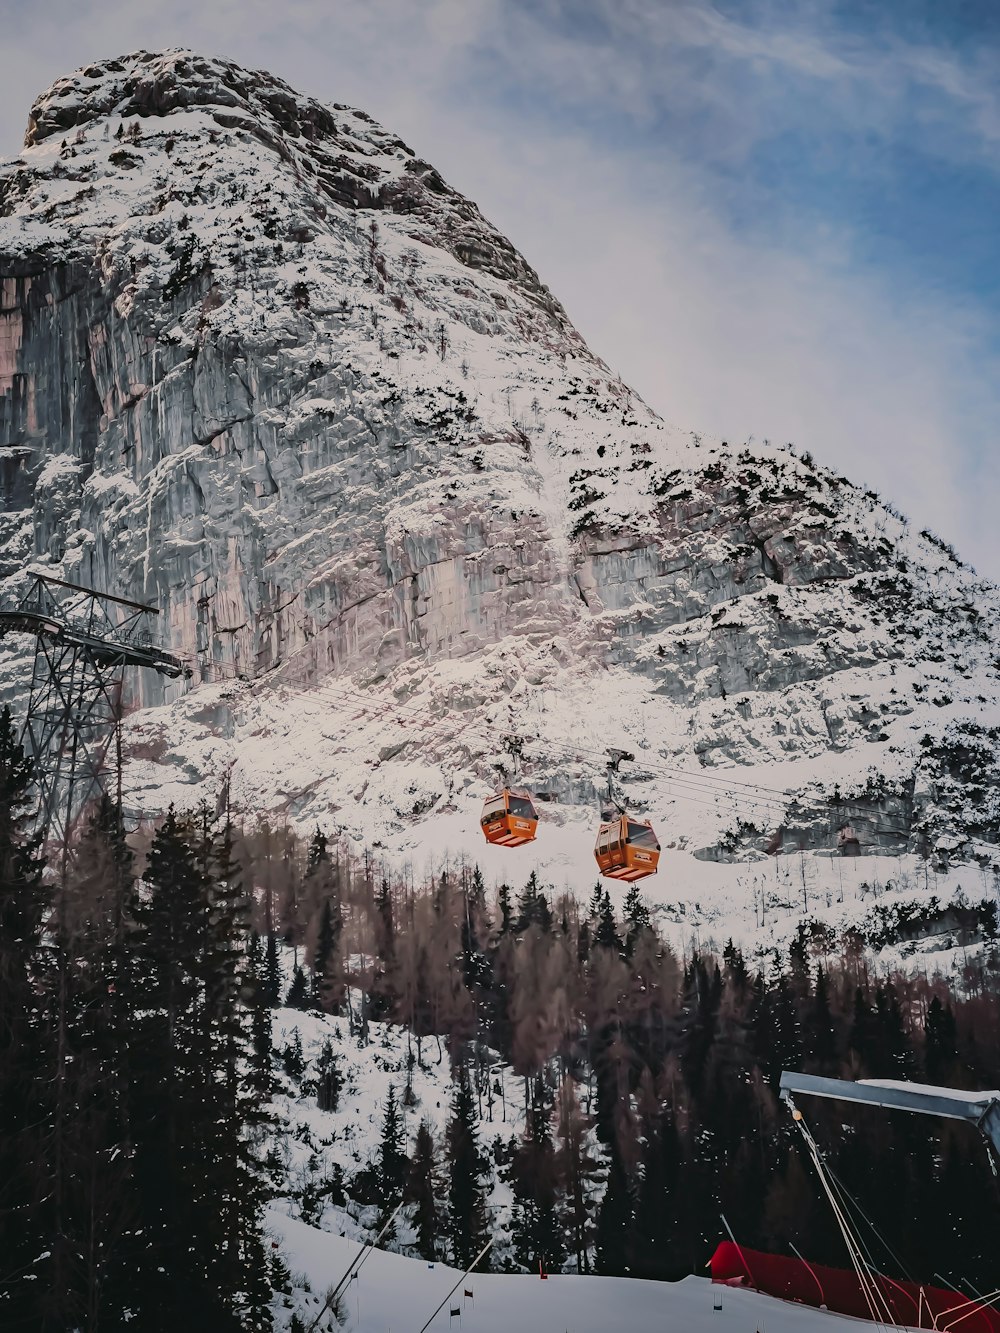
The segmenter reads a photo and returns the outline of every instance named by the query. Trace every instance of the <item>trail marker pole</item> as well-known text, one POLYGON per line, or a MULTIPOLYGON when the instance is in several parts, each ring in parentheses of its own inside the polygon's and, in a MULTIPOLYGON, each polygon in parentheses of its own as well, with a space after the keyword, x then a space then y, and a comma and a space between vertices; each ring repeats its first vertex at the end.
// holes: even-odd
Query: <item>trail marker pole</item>
POLYGON ((469 1266, 460 1276, 419 1331, 419 1333, 425 1333, 437 1315, 445 1305, 460 1285, 492 1246, 493 1242, 492 1237, 469 1266))

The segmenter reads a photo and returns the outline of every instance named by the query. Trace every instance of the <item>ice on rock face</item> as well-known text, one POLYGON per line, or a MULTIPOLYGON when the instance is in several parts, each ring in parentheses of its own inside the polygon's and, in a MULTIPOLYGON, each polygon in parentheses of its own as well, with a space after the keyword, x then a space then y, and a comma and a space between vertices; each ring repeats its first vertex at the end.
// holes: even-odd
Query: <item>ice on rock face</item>
MULTIPOLYGON (((157 606, 164 645, 195 664, 190 687, 132 679, 133 702, 162 710, 133 716, 133 734, 170 736, 162 762, 131 769, 134 798, 154 808, 212 786, 231 765, 246 808, 329 822, 388 846, 446 808, 464 813, 491 775, 498 731, 522 728, 534 741, 534 784, 548 790, 554 819, 587 818, 609 743, 643 752, 632 795, 641 806, 670 809, 675 843, 716 856, 763 847, 783 825, 793 846, 828 847, 847 814, 867 847, 931 851, 939 835, 988 860, 1000 831, 993 753, 998 732, 996 593, 934 538, 910 534, 892 512, 836 474, 768 445, 729 446, 668 427, 590 352, 527 262, 434 168, 360 110, 317 103, 270 76, 182 50, 102 61, 56 83, 32 107, 23 154, 0 168, 0 578, 13 596, 28 564, 157 606), (796 810, 769 809, 750 820, 734 799, 700 811, 667 782, 667 766, 696 774, 739 765, 738 780, 801 794, 796 810), (433 770, 434 801, 406 805, 404 776, 415 761, 433 770)), ((14 693, 24 645, 6 648, 6 690, 14 693)))

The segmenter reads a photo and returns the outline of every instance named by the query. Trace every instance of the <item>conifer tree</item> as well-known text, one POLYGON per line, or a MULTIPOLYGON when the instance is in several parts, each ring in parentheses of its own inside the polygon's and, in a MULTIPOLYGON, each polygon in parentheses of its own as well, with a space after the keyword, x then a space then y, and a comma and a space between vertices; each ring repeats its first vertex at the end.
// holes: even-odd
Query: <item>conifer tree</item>
POLYGON ((630 1270, 636 1277, 660 1280, 672 1276, 676 1264, 674 1227, 678 1208, 683 1208, 683 1201, 677 1198, 677 1185, 681 1168, 680 1140, 670 1107, 657 1107, 644 1117, 641 1180, 637 1194, 634 1233, 630 1270))
POLYGON ((487 1239, 487 1226, 483 1180, 487 1172, 479 1150, 475 1103, 467 1067, 459 1063, 446 1135, 449 1179, 448 1195, 449 1205, 448 1229, 453 1263, 459 1267, 465 1268, 481 1250, 487 1239))
POLYGON ((319 929, 313 963, 312 997, 315 1004, 327 1013, 339 1013, 343 1002, 340 952, 339 945, 342 922, 335 913, 332 900, 326 897, 320 910, 319 929))
POLYGON ((206 885, 193 848, 194 831, 171 810, 154 838, 145 875, 147 893, 136 906, 136 951, 143 982, 134 1023, 136 1056, 131 1116, 135 1131, 135 1167, 146 1250, 138 1270, 158 1316, 153 1329, 167 1328, 174 1320, 194 1318, 205 1300, 212 1309, 206 1271, 209 1249, 197 1203, 201 1193, 200 1088, 206 1074, 202 1044, 202 916, 206 885))
POLYGON ((293 978, 285 1001, 286 1007, 304 1010, 308 1009, 310 1005, 309 990, 309 984, 301 966, 296 966, 293 973, 293 978))
POLYGON ((477 865, 473 871, 471 883, 465 899, 465 908, 461 924, 462 948, 462 968, 465 984, 473 998, 478 1013, 488 991, 491 979, 491 971, 488 956, 488 945, 490 925, 485 896, 485 886, 481 872, 477 865))
POLYGON ((599 879, 593 887, 588 907, 588 919, 595 922, 598 918, 601 912, 604 898, 604 891, 602 883, 599 879))
POLYGON ((250 1035, 253 1055, 251 1065, 251 1083, 257 1101, 262 1104, 268 1101, 273 1089, 272 1062, 273 1044, 270 1007, 268 1000, 267 960, 262 951, 259 934, 252 932, 247 948, 246 979, 246 1001, 250 1010, 250 1035))
POLYGON ((338 1059, 328 1037, 324 1042, 316 1066, 316 1089, 317 1105, 319 1109, 328 1112, 337 1110, 342 1083, 338 1059))
POLYGON ((249 930, 248 905, 233 848, 233 829, 227 817, 217 833, 202 832, 207 839, 207 874, 205 884, 208 929, 203 952, 206 1072, 214 1071, 201 1105, 207 1128, 200 1137, 212 1166, 203 1198, 211 1217, 209 1279, 232 1323, 250 1331, 270 1328, 269 1292, 264 1279, 266 1269, 260 1217, 265 1199, 263 1178, 258 1158, 262 1135, 270 1122, 261 1094, 263 1090, 246 1080, 244 1072, 253 1062, 252 1015, 243 999, 251 984, 246 965, 249 930))
POLYGON ((622 942, 618 934, 612 905, 609 894, 606 890, 601 897, 597 915, 597 922, 593 938, 593 946, 620 953, 622 949, 622 942))
POLYGON ((131 1078, 130 1009, 133 1003, 136 979, 128 945, 135 894, 131 860, 118 807, 105 795, 89 820, 58 890, 49 929, 51 965, 48 972, 45 1000, 57 1058, 48 1159, 52 1169, 50 1197, 53 1205, 53 1277, 49 1287, 49 1314, 70 1326, 98 1327, 120 1310, 131 1286, 130 1229, 135 1216, 128 1137, 131 1078))
POLYGON ((510 894, 510 888, 505 882, 499 886, 497 904, 499 915, 499 932, 502 936, 508 934, 513 928, 514 917, 510 894))
POLYGON ((266 939, 266 949, 263 976, 263 988, 262 997, 266 1006, 270 1008, 278 1007, 281 1003, 281 979, 278 952, 277 937, 273 930, 269 930, 266 939))
POLYGON ((526 1111, 526 1128, 524 1138, 515 1150, 511 1165, 511 1178, 516 1208, 512 1233, 516 1257, 523 1267, 533 1270, 540 1264, 547 1270, 558 1271, 565 1257, 565 1246, 560 1229, 556 1158, 551 1132, 551 1102, 540 1073, 534 1080, 531 1102, 526 1111))
POLYGON ((930 1002, 925 1021, 925 1064, 928 1081, 935 1085, 948 1082, 953 1065, 957 1058, 956 1024, 951 1004, 943 1005, 939 997, 935 995, 930 1002))
POLYGON ((439 1191, 437 1156, 431 1127, 427 1119, 422 1119, 417 1131, 413 1155, 408 1167, 404 1198, 406 1202, 415 1206, 413 1219, 416 1232, 416 1246, 421 1257, 428 1261, 435 1261, 439 1256, 439 1236, 441 1232, 441 1210, 438 1202, 439 1191))
POLYGON ((293 1031, 292 1036, 283 1049, 281 1058, 284 1071, 289 1078, 296 1082, 300 1082, 305 1071, 305 1061, 300 1029, 296 1027, 293 1031))
POLYGON ((589 1194, 595 1180, 598 1163, 589 1146, 588 1138, 592 1123, 581 1107, 573 1079, 565 1074, 560 1088, 557 1106, 558 1140, 557 1166, 559 1171, 563 1201, 564 1227, 569 1249, 575 1258, 577 1271, 584 1274, 591 1270, 590 1249, 592 1243, 593 1217, 589 1194))
POLYGON ((519 897, 514 927, 517 932, 523 932, 533 925, 545 933, 550 932, 552 923, 551 912, 548 901, 539 884, 536 871, 532 871, 519 897))
POLYGON ((874 1017, 866 993, 857 985, 854 994, 853 1014, 849 1037, 849 1048, 855 1052, 867 1074, 873 1074, 878 1061, 877 1041, 875 1033, 874 1017))
POLYGON ((818 964, 816 974, 813 999, 808 1026, 808 1051, 815 1063, 816 1072, 823 1074, 833 1074, 835 1070, 837 1049, 836 1034, 831 1013, 826 974, 821 964, 818 964))
POLYGON ((390 1083, 385 1105, 378 1165, 378 1178, 381 1201, 380 1226, 384 1224, 402 1197, 406 1176, 408 1161, 404 1148, 405 1136, 402 1116, 393 1085, 390 1083))
POLYGON ((48 1209, 43 1203, 49 1191, 37 1168, 43 1160, 41 1129, 47 1116, 46 1098, 54 1076, 54 1058, 39 1008, 38 993, 44 971, 42 928, 50 906, 42 878, 43 866, 39 838, 29 831, 35 796, 32 768, 16 738, 10 709, 6 705, 0 714, 0 1107, 3 1111, 0 1138, 0 1324, 14 1328, 40 1323, 38 1299, 49 1280, 48 1209))
POLYGON ((633 1214, 633 1202, 629 1181, 617 1142, 612 1141, 607 1182, 598 1215, 596 1234, 596 1270, 601 1276, 628 1276, 633 1214))
POLYGON ((624 905, 624 914, 626 930, 625 945, 626 956, 631 957, 634 952, 637 940, 646 932, 652 929, 649 909, 641 897, 636 882, 629 886, 624 905))
POLYGON ((149 894, 137 905, 137 950, 145 985, 134 1020, 137 1053, 132 1117, 142 1230, 148 1248, 138 1269, 151 1306, 148 1327, 158 1333, 182 1322, 214 1321, 216 1328, 266 1329, 271 1325, 262 1275, 266 1272, 259 1225, 262 1190, 252 1142, 253 1108, 241 1088, 240 1071, 251 1055, 248 1022, 241 1008, 243 938, 242 894, 232 856, 231 831, 213 839, 204 815, 198 824, 180 821, 172 809, 153 840, 145 878, 149 894))
POLYGON ((730 937, 723 951, 723 960, 725 964, 728 983, 732 985, 736 992, 741 996, 749 989, 751 982, 750 974, 742 951, 736 947, 730 937))

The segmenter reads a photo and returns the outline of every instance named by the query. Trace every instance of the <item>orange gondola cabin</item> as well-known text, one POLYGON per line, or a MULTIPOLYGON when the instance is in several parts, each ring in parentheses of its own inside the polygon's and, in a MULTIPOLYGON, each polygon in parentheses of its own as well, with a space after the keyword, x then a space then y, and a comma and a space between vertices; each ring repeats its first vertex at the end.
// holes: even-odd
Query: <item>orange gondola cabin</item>
POLYGON ((600 825, 595 850, 595 856, 602 875, 631 882, 656 873, 661 848, 649 820, 640 820, 623 812, 613 819, 600 825))
POLYGON ((525 789, 505 787, 486 800, 481 818, 481 825, 488 843, 510 847, 520 846, 535 839, 537 830, 538 818, 529 792, 525 789))

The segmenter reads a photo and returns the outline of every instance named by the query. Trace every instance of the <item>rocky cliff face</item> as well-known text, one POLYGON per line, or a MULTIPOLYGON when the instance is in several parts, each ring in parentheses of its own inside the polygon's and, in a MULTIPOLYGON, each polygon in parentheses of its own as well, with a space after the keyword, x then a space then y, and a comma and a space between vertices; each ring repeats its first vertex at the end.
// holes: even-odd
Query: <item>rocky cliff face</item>
MULTIPOLYGON (((132 788, 153 807, 231 772, 245 806, 331 822, 387 843, 432 811, 471 812, 504 731, 523 731, 556 823, 593 798, 607 743, 636 751, 632 801, 672 812, 673 842, 725 856, 774 844, 824 846, 850 820, 864 845, 991 860, 1000 832, 994 753, 999 733, 997 595, 932 534, 915 535, 876 497, 792 451, 708 440, 666 426, 586 348, 559 305, 514 247, 407 145, 355 109, 317 104, 269 76, 178 51, 105 61, 57 83, 32 107, 23 154, 0 168, 0 567, 5 597, 15 596, 30 566, 157 605, 164 644, 193 665, 190 686, 135 679, 133 734, 132 788)), ((27 646, 6 646, 9 688, 14 689, 27 646)))

